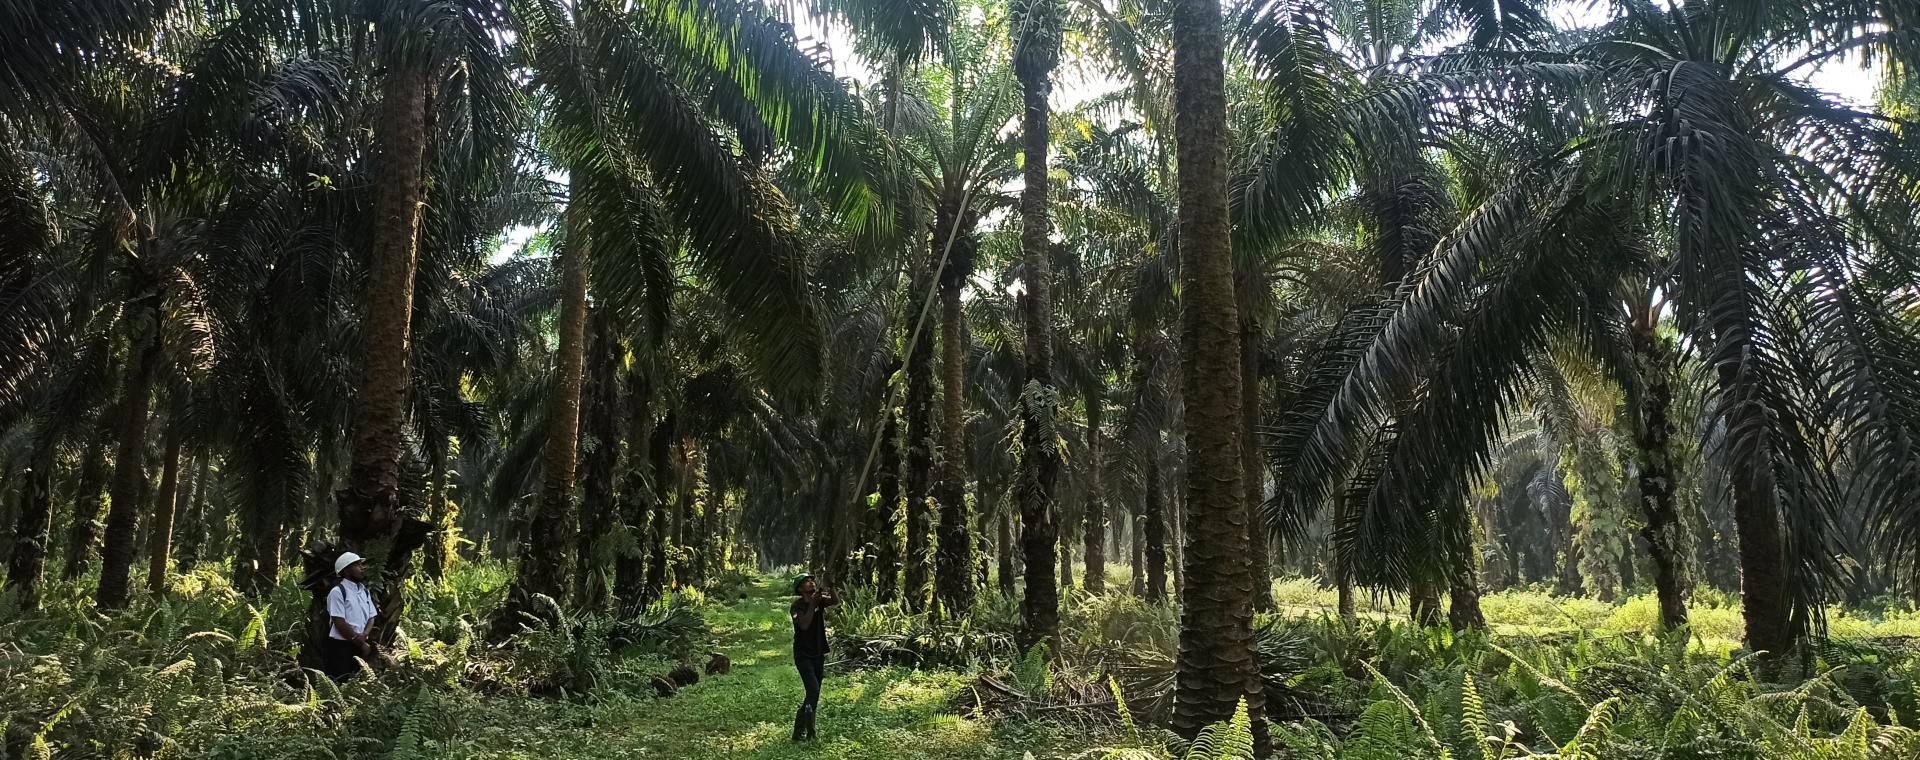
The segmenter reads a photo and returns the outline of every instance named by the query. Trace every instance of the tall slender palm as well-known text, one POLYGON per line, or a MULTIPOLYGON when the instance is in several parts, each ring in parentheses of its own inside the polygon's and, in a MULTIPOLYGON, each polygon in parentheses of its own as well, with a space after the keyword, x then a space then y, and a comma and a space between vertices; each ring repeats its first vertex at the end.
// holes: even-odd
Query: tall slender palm
POLYGON ((1024 648, 1042 644, 1058 650, 1058 593, 1054 567, 1057 538, 1054 491, 1060 464, 1056 428, 1059 397, 1053 374, 1052 275, 1050 269, 1050 225, 1048 202, 1048 153, 1051 142, 1049 122, 1053 72, 1059 61, 1064 7, 1060 0, 1024 0, 1013 8, 1012 23, 1014 72, 1022 89, 1023 188, 1020 201, 1022 276, 1024 291, 1021 300, 1025 337, 1026 378, 1021 395, 1021 543, 1026 565, 1020 641, 1024 648))
POLYGON ((375 197, 371 222, 365 298, 360 325, 354 402, 348 424, 346 483, 335 495, 341 544, 367 558, 375 574, 384 627, 375 634, 386 639, 403 613, 403 580, 410 572, 413 551, 426 543, 432 530, 427 511, 403 493, 403 462, 410 457, 406 429, 415 355, 414 314, 428 180, 433 173, 430 146, 436 139, 467 140, 480 147, 476 166, 502 160, 516 102, 510 96, 498 41, 489 31, 503 26, 502 8, 492 4, 446 3, 422 7, 398 1, 372 5, 375 59, 381 71, 379 106, 373 123, 375 197), (440 124, 440 103, 452 99, 472 106, 457 124, 440 124), (458 127, 471 127, 472 135, 453 132, 458 127))
POLYGON ((973 596, 972 537, 965 498, 969 451, 965 388, 969 333, 961 296, 974 272, 981 244, 975 231, 982 213, 1005 202, 996 189, 1013 175, 1012 144, 997 133, 1011 112, 1006 68, 998 59, 1001 43, 990 26, 959 25, 949 31, 946 120, 923 136, 932 160, 923 165, 920 178, 935 212, 929 259, 940 262, 938 285, 941 310, 942 422, 941 427, 942 471, 934 493, 939 505, 938 547, 935 578, 938 598, 947 615, 961 616, 970 609, 973 596))
POLYGON ((966 496, 968 446, 964 386, 966 373, 967 339, 961 300, 962 289, 971 273, 977 243, 970 234, 960 238, 960 230, 972 226, 973 220, 960 208, 942 208, 935 238, 937 246, 942 237, 953 236, 938 283, 941 312, 942 407, 941 473, 935 496, 939 504, 939 518, 935 580, 937 597, 942 613, 957 619, 970 611, 974 595, 973 550, 966 496))
MULTIPOLYGON (((929 503, 934 465, 933 448, 936 442, 934 427, 934 336, 923 320, 915 320, 906 337, 904 369, 907 384, 904 397, 905 439, 905 553, 903 563, 902 596, 909 610, 917 612, 927 609, 933 592, 932 507, 929 503)), ((937 264, 929 259, 914 272, 907 302, 911 304, 927 303, 936 286, 937 264)))
MULTIPOLYGON (((1228 199, 1228 140, 1224 65, 1225 38, 1218 0, 1180 0, 1173 5, 1175 116, 1180 218, 1181 353, 1188 459, 1185 487, 1185 580, 1174 725, 1184 735, 1195 736, 1204 726, 1230 717, 1243 699, 1250 715, 1261 715, 1262 693, 1253 645, 1251 576, 1247 562, 1247 521, 1241 448, 1239 320, 1233 294, 1231 224, 1228 199)), ((1265 731, 1255 734, 1264 752, 1265 731)))
POLYGON ((400 479, 406 404, 412 354, 411 335, 415 270, 426 177, 425 160, 429 131, 429 102, 438 76, 431 29, 416 27, 399 3, 383 3, 377 29, 384 72, 375 134, 379 195, 375 209, 365 315, 360 341, 359 377, 350 432, 351 457, 346 486, 337 497, 342 542, 382 565, 387 561, 386 548, 402 518, 400 479))

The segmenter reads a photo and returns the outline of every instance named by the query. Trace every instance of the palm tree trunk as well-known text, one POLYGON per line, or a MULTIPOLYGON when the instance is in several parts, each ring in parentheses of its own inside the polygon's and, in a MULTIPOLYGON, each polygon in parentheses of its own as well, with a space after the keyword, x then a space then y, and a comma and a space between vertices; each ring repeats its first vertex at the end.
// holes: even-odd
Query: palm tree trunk
POLYGON ((8 569, 5 589, 17 593, 17 603, 21 610, 30 611, 37 608, 39 586, 51 537, 52 519, 52 474, 55 448, 52 441, 36 441, 33 456, 19 488, 19 507, 11 551, 7 559, 8 569))
POLYGON ((1023 650, 1039 644, 1058 652, 1058 591, 1054 565, 1057 539, 1054 491, 1060 465, 1056 429, 1057 390, 1053 378, 1053 342, 1048 197, 1048 165, 1051 76, 1058 57, 1058 36, 1047 42, 1033 42, 1037 49, 1016 54, 1016 71, 1022 90, 1023 191, 1020 198, 1022 279, 1025 291, 1020 300, 1025 336, 1025 380, 1020 404, 1021 466, 1020 479, 1021 541, 1026 573, 1019 644, 1023 650))
POLYGON ((674 454, 673 467, 674 499, 672 505, 672 517, 674 544, 676 551, 673 558, 673 575, 675 587, 686 587, 693 582, 693 557, 691 553, 695 547, 690 534, 692 530, 695 444, 692 439, 683 437, 677 443, 674 454))
POLYGON ((884 603, 893 602, 898 598, 901 569, 901 548, 898 533, 901 506, 900 477, 901 466, 899 414, 895 408, 885 409, 884 436, 880 458, 877 501, 870 516, 872 525, 870 542, 874 556, 874 580, 877 600, 884 603))
POLYGON ((997 534, 998 584, 1001 595, 1009 599, 1015 598, 1018 592, 1016 567, 1013 516, 1011 510, 1003 503, 999 512, 997 523, 997 534))
POLYGON ((1636 410, 1635 438, 1640 502, 1645 525, 1641 530, 1655 569, 1654 582, 1664 631, 1686 626, 1688 618, 1683 558, 1679 550, 1679 520, 1674 495, 1677 465, 1670 453, 1669 441, 1673 427, 1669 415, 1672 398, 1671 374, 1672 360, 1667 346, 1658 336, 1651 318, 1644 313, 1633 320, 1631 338, 1642 387, 1636 410))
POLYGON ((1163 602, 1167 600, 1167 585, 1168 561, 1166 521, 1163 508, 1164 499, 1157 453, 1149 451, 1146 455, 1144 486, 1144 505, 1142 515, 1145 542, 1144 557, 1146 571, 1144 599, 1150 602, 1163 602))
POLYGON ((176 553, 176 571, 183 574, 193 573, 198 564, 208 538, 206 502, 210 468, 211 453, 204 453, 197 457, 191 492, 178 541, 179 547, 176 553))
POLYGON ((1176 732, 1191 739, 1206 725, 1231 718, 1242 698, 1254 724, 1257 758, 1270 752, 1262 713, 1263 693, 1254 651, 1252 589, 1243 473, 1239 320, 1232 275, 1226 158, 1228 139, 1224 85, 1224 38, 1219 0, 1175 0, 1172 12, 1179 209, 1182 368, 1187 458, 1185 478, 1185 570, 1178 682, 1173 723, 1176 732))
POLYGON ((344 458, 333 428, 329 426, 322 429, 317 437, 314 455, 314 469, 312 497, 303 504, 302 508, 288 513, 303 527, 324 532, 329 525, 337 532, 339 527, 337 506, 338 472, 344 458))
POLYGON ((129 309, 138 323, 130 325, 129 352, 136 357, 127 364, 113 480, 109 492, 110 503, 103 547, 101 571, 96 597, 99 608, 106 612, 124 607, 128 602, 131 567, 135 550, 136 526, 146 478, 144 466, 148 417, 153 385, 161 361, 162 347, 160 339, 160 297, 155 293, 129 309))
POLYGON ((586 412, 583 420, 584 450, 582 485, 581 534, 583 538, 575 577, 578 585, 578 607, 587 610, 604 610, 608 600, 607 568, 602 565, 594 543, 613 535, 617 507, 614 501, 616 472, 625 418, 620 407, 618 367, 624 353, 608 314, 597 310, 590 318, 591 338, 591 361, 586 370, 586 412))
MULTIPOLYGON (((107 471, 104 447, 105 437, 96 433, 90 435, 77 481, 72 522, 68 535, 67 550, 61 578, 66 581, 75 581, 88 572, 101 526, 98 521, 107 480, 107 471)), ((110 412, 106 417, 110 419, 119 416, 110 412)))
MULTIPOLYGON (((689 540, 692 564, 692 584, 697 586, 705 581, 710 564, 712 545, 709 519, 712 509, 711 495, 706 486, 707 480, 706 458, 704 449, 695 447, 688 453, 687 478, 687 490, 681 501, 686 513, 686 523, 690 532, 689 540)), ((838 488, 831 492, 838 496, 838 488)))
POLYGON ((1240 363, 1242 375, 1241 409, 1243 424, 1241 429, 1245 503, 1248 528, 1248 555, 1253 587, 1253 606, 1256 611, 1267 611, 1273 608, 1269 546, 1269 531, 1261 509, 1266 470, 1263 464, 1257 433, 1261 418, 1259 383, 1259 324, 1253 320, 1243 318, 1240 363))
POLYGON ((939 287, 942 315, 941 329, 943 425, 943 455, 938 497, 940 513, 937 541, 938 549, 936 572, 937 596, 943 613, 954 620, 971 611, 975 595, 972 579, 972 540, 969 529, 969 512, 965 498, 967 442, 964 397, 966 343, 961 298, 965 267, 951 261, 943 269, 939 287))
POLYGON ((1105 557, 1104 550, 1107 532, 1107 519, 1104 492, 1101 437, 1103 414, 1102 388, 1089 388, 1085 395, 1086 417, 1086 455, 1088 459, 1088 475, 1087 502, 1083 535, 1084 569, 1084 586, 1090 594, 1101 594, 1105 592, 1105 557))
POLYGON ((382 84, 382 97, 375 135, 378 148, 375 185, 380 189, 375 210, 372 254, 367 283, 366 317, 361 330, 360 378, 352 422, 352 450, 348 484, 337 496, 341 538, 346 547, 368 557, 370 567, 386 573, 386 552, 399 525, 400 465, 404 452, 403 428, 410 375, 410 334, 417 246, 424 195, 424 156, 428 133, 428 108, 431 74, 427 61, 400 55, 389 66, 382 84))
POLYGON ((584 228, 584 210, 568 209, 568 238, 560 251, 560 309, 553 386, 547 412, 540 495, 519 560, 519 570, 507 604, 494 623, 494 639, 512 632, 519 625, 518 612, 531 611, 531 595, 540 594, 558 601, 564 600, 569 589, 569 558, 575 550, 576 526, 572 495, 578 461, 582 394, 585 358, 587 274, 591 246, 584 228))
MULTIPOLYGON (((1074 587, 1074 581, 1073 562, 1071 552, 1072 536, 1066 535, 1067 531, 1061 530, 1057 544, 1059 565, 1059 569, 1057 574, 1062 592, 1071 591, 1074 587)), ((1069 525, 1075 523, 1073 516, 1062 514, 1056 524, 1069 525)))
MULTIPOLYGON (((242 500, 238 505, 241 515, 237 557, 233 569, 235 587, 252 599, 258 600, 268 597, 276 585, 281 566, 283 545, 286 523, 298 514, 303 497, 294 493, 294 489, 272 490, 272 498, 242 500)), ((324 611, 324 599, 316 595, 310 602, 324 611)))
MULTIPOLYGON (((928 502, 933 464, 933 333, 921 328, 914 337, 906 362, 907 386, 906 399, 906 550, 903 595, 907 608, 914 612, 924 611, 928 607, 931 590, 931 516, 928 502)), ((922 303, 927 288, 932 286, 931 273, 922 271, 914 287, 914 296, 908 303, 922 303)))
POLYGON ((974 525, 973 530, 974 542, 974 554, 976 566, 975 589, 982 590, 990 588, 993 582, 992 573, 994 560, 991 541, 996 521, 989 506, 988 481, 983 477, 976 477, 974 481, 974 525))
MULTIPOLYGON (((865 503, 868 494, 852 492, 871 484, 849 476, 838 452, 852 449, 851 440, 864 437, 841 425, 837 416, 830 416, 831 424, 822 426, 821 440, 825 446, 822 455, 821 493, 812 547, 819 556, 811 565, 822 569, 822 584, 834 587, 853 585, 853 557, 860 521, 859 506, 865 503)), ((706 480, 709 497, 701 502, 710 509, 714 502, 710 498, 715 492, 715 481, 710 472, 706 480)), ((703 534, 703 540, 711 540, 711 534, 703 534)))
MULTIPOLYGON (((1487 622, 1480 606, 1480 591, 1476 563, 1470 555, 1464 559, 1464 566, 1456 571, 1450 585, 1449 623, 1453 631, 1476 630, 1486 630, 1487 622)), ((1471 541, 1468 545, 1471 552, 1471 541)))
POLYGON ((154 502, 155 509, 148 535, 149 562, 147 584, 150 592, 157 596, 166 593, 167 580, 179 491, 179 469, 182 445, 182 433, 179 420, 169 420, 164 446, 161 483, 154 502))
POLYGON ((1357 620, 1357 605, 1354 585, 1344 572, 1335 567, 1336 603, 1337 615, 1343 620, 1351 622, 1357 620))
POLYGON ((428 471, 428 518, 431 528, 427 543, 423 549, 422 572, 425 577, 435 580, 443 579, 452 560, 452 545, 455 511, 448 498, 447 476, 449 451, 449 437, 437 429, 424 432, 428 471))
POLYGON ((648 577, 648 559, 652 532, 648 524, 650 509, 648 444, 653 431, 652 408, 652 386, 637 363, 626 376, 626 408, 629 418, 623 434, 626 470, 620 495, 621 521, 634 542, 629 551, 623 551, 616 560, 614 595, 620 609, 624 614, 642 611, 652 600, 648 577))
POLYGON ((1443 612, 1440 600, 1437 584, 1430 580, 1416 580, 1409 590, 1410 619, 1421 628, 1438 627, 1443 612))
POLYGON ((648 440, 648 453, 653 484, 651 500, 651 528, 649 532, 647 586, 649 603, 663 594, 671 581, 668 546, 671 536, 671 504, 669 500, 669 478, 674 440, 677 435, 677 415, 669 411, 658 425, 654 427, 648 440))
MULTIPOLYGON (((1183 582, 1185 547, 1186 538, 1184 534, 1185 497, 1178 489, 1166 494, 1163 504, 1164 516, 1163 522, 1167 532, 1166 546, 1168 575, 1171 583, 1168 597, 1176 602, 1181 600, 1187 589, 1183 582)), ((1177 467, 1172 473, 1162 469, 1162 481, 1172 480, 1177 483, 1184 482, 1177 467)))
POLYGON ((1144 538, 1146 522, 1143 503, 1129 513, 1130 523, 1128 534, 1130 547, 1131 586, 1134 597, 1146 599, 1148 586, 1146 572, 1147 567, 1144 538))
MULTIPOLYGON (((714 482, 705 451, 699 451, 695 457, 695 467, 693 471, 693 492, 697 497, 701 519, 699 523, 699 535, 693 539, 693 583, 707 583, 710 573, 721 564, 715 559, 721 545, 714 538, 714 512, 720 511, 720 493, 714 487, 714 482)), ((835 489, 835 495, 840 492, 835 489)))
MULTIPOLYGON (((1789 596, 1785 546, 1773 479, 1766 452, 1751 453, 1751 461, 1736 463, 1731 475, 1734 521, 1737 529, 1742 583, 1743 615, 1746 625, 1746 644, 1750 650, 1767 652, 1766 660, 1782 663, 1793 649, 1797 639, 1789 596)), ((1765 425, 1765 410, 1757 400, 1740 401, 1728 414, 1729 427, 1765 425)), ((1740 370, 1724 366, 1720 370, 1723 390, 1738 382, 1729 376, 1740 370)))

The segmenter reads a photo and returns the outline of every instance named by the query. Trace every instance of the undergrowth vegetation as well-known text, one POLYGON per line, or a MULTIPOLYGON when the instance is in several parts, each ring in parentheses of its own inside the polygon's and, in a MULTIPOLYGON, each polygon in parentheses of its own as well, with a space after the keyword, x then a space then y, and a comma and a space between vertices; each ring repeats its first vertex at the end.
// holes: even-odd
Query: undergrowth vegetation
MULTIPOLYGON (((1695 606, 1701 626, 1658 636, 1651 598, 1636 597, 1615 605, 1530 591, 1492 593, 1483 602, 1493 631, 1485 633, 1416 628, 1381 605, 1348 622, 1331 616, 1332 597, 1300 581, 1278 587, 1279 613, 1260 616, 1257 629, 1267 717, 1276 743, 1293 757, 1346 760, 1418 758, 1848 758, 1890 760, 1920 757, 1920 657, 1908 632, 1920 621, 1911 610, 1872 615, 1835 611, 1832 638, 1806 652, 1796 667, 1807 677, 1774 684, 1760 678, 1753 655, 1739 651, 1739 610, 1702 597, 1695 606)), ((955 704, 962 711, 1008 719, 1044 719, 1123 739, 1092 755, 1117 758, 1175 757, 1209 748, 1186 746, 1152 726, 1164 724, 1172 706, 1179 624, 1176 607, 1147 603, 1127 595, 1070 595, 1063 603, 1062 639, 1051 669, 1039 655, 1011 648, 1016 618, 987 602, 972 619, 944 622, 855 594, 835 633, 852 667, 891 665, 958 668, 974 674, 972 689, 955 704)))
POLYGON ((27 616, 7 608, 0 621, 0 720, 5 726, 4 758, 105 757, 314 758, 461 756, 445 750, 474 735, 469 720, 485 702, 531 698, 578 700, 616 689, 639 690, 649 678, 706 647, 711 636, 694 602, 677 596, 636 617, 560 614, 555 623, 532 626, 499 647, 475 639, 485 614, 500 605, 509 575, 498 565, 461 564, 442 582, 413 582, 408 620, 380 664, 338 685, 301 663, 307 594, 284 582, 265 605, 250 604, 211 567, 190 576, 173 595, 143 601, 122 615, 99 616, 77 588, 60 586, 41 612, 27 616))
MULTIPOLYGON (((1179 626, 1178 609, 1125 595, 1068 594, 1058 652, 1016 649, 1017 608, 1005 599, 984 597, 970 617, 946 621, 852 592, 830 618, 835 652, 822 721, 838 738, 813 749, 789 747, 780 722, 799 690, 786 661, 782 596, 755 574, 727 573, 700 590, 675 594, 638 617, 560 614, 495 647, 473 633, 502 597, 509 576, 494 564, 461 564, 440 583, 416 582, 409 621, 381 663, 339 685, 302 666, 299 632, 308 598, 288 583, 264 604, 250 604, 210 568, 183 580, 178 592, 110 618, 93 613, 80 590, 58 586, 42 612, 24 616, 9 607, 0 629, 0 706, 7 758, 151 757, 272 758, 649 756, 654 750, 715 757, 912 757, 916 747, 891 747, 873 731, 941 732, 941 757, 1186 758, 1239 757, 1251 724, 1224 722, 1190 744, 1164 730, 1171 709, 1179 626), (648 682, 678 664, 698 662, 724 648, 753 672, 714 680, 697 702, 656 701, 648 682), (671 738, 687 709, 715 710, 693 738, 671 738), (529 729, 567 727, 569 744, 544 747, 529 729)), ((1639 615, 1637 598, 1612 607, 1521 590, 1487 596, 1491 633, 1420 629, 1386 615, 1343 622, 1291 583, 1280 585, 1281 610, 1257 620, 1267 729, 1288 758, 1323 760, 1579 758, 1901 760, 1920 757, 1920 652, 1901 631, 1914 622, 1911 611, 1856 618, 1857 631, 1809 648, 1797 666, 1806 677, 1775 684, 1760 678, 1754 659, 1712 627, 1661 635, 1606 625, 1639 615)), ((1711 622, 1718 608, 1704 602, 1696 608, 1711 622)))

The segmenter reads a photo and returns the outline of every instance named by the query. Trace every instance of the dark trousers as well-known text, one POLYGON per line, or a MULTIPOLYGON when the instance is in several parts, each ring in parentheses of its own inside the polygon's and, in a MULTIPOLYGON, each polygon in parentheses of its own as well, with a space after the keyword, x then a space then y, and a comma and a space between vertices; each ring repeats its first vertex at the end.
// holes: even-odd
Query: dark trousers
POLYGON ((810 711, 817 710, 824 673, 824 656, 805 656, 796 654, 794 659, 805 689, 805 698, 801 708, 810 711))
POLYGON ((352 642, 327 637, 322 639, 320 653, 323 672, 335 681, 347 680, 360 671, 360 665, 354 658, 363 656, 357 645, 352 642))

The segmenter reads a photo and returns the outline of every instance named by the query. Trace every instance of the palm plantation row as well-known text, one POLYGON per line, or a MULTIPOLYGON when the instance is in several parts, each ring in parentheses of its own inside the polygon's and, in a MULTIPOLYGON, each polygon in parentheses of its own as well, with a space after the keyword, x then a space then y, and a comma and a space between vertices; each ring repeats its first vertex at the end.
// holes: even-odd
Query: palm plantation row
POLYGON ((182 569, 230 557, 235 587, 263 597, 303 558, 310 572, 344 549, 370 557, 383 610, 404 610, 405 578, 441 575, 457 554, 515 556, 519 569, 495 635, 550 607, 631 613, 731 566, 802 564, 912 610, 962 620, 990 585, 1021 602, 1020 647, 1057 646, 1062 586, 1104 594, 1110 562, 1131 567, 1134 594, 1181 605, 1175 729, 1188 736, 1262 699, 1252 622, 1276 573, 1316 575, 1338 591, 1343 616, 1368 591, 1398 594, 1421 623, 1483 628, 1482 589, 1536 583, 1607 598, 1651 588, 1665 628, 1683 627, 1696 584, 1743 590, 1746 645, 1778 666, 1821 627, 1827 605, 1920 590, 1920 517, 1909 491, 1920 471, 1920 110, 1920 5, 1903 1, 1604 3, 1580 23, 1557 23, 1547 3, 1147 0, 475 2, 95 0, 29 3, 0 49, 0 409, 9 588, 30 608, 46 576, 93 580, 102 612, 127 607, 138 568, 155 595, 182 569), (1863 61, 1881 81, 1878 104, 1849 103, 1807 84, 1811 71, 1863 61), (832 51, 795 35, 793 21, 846 33, 855 51, 832 51), (872 77, 836 78, 856 57, 872 77))

